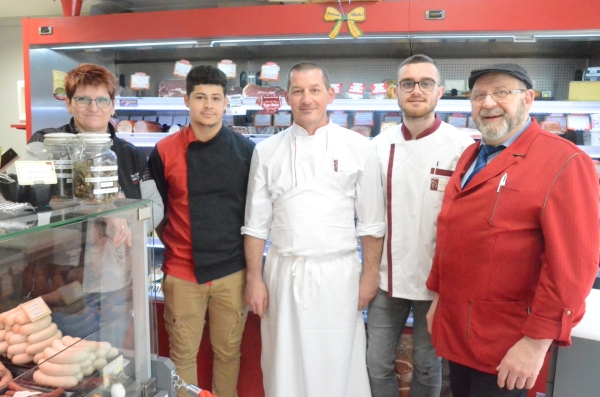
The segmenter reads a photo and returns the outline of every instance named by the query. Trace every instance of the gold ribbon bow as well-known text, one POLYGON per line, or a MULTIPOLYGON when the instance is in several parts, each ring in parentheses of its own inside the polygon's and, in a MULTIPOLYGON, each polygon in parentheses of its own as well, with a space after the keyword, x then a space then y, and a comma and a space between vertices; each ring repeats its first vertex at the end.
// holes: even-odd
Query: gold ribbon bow
POLYGON ((349 32, 355 39, 364 34, 356 24, 356 22, 364 22, 366 19, 366 11, 364 6, 357 7, 351 10, 348 14, 344 14, 333 7, 328 6, 325 11, 324 20, 327 22, 337 22, 329 34, 330 39, 335 39, 338 35, 341 29, 343 22, 347 22, 349 32))

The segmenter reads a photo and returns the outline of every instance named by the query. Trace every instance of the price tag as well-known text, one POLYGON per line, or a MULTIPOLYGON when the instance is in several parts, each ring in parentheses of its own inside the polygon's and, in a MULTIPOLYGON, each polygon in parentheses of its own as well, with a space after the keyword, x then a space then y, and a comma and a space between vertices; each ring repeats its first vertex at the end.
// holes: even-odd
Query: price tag
POLYGON ((261 72, 260 76, 261 80, 268 81, 278 81, 279 79, 280 72, 280 68, 276 63, 272 62, 266 62, 268 63, 262 65, 261 68, 261 72))
POLYGON ((291 126, 292 122, 292 118, 291 113, 287 112, 279 112, 274 115, 274 126, 281 127, 287 127, 291 126))
POLYGON ((108 389, 111 385, 111 375, 119 373, 123 371, 124 366, 124 362, 123 355, 119 355, 121 356, 116 357, 113 361, 109 363, 104 367, 102 368, 103 384, 104 388, 108 389))
POLYGON ((374 125, 373 112, 356 112, 355 115, 355 125, 366 126, 372 126, 374 125))
POLYGON ((451 125, 458 128, 466 128, 467 124, 467 117, 465 116, 449 116, 447 122, 451 125))
POLYGON ((234 63, 230 60, 222 60, 222 61, 218 63, 217 67, 224 73, 227 79, 235 79, 237 74, 236 73, 236 64, 234 63))
POLYGON ((22 185, 47 184, 57 184, 57 179, 53 161, 16 161, 15 164, 19 184, 22 185))
POLYGON ((243 96, 238 94, 234 95, 231 95, 227 97, 228 99, 228 107, 238 107, 242 106, 242 100, 243 96))
POLYGON ((173 125, 177 125, 184 126, 186 125, 187 117, 185 116, 177 116, 173 118, 173 125))
POLYGON ((8 273, 4 273, 0 278, 0 282, 1 296, 2 298, 6 298, 10 296, 14 293, 13 286, 12 278, 10 274, 8 273))
POLYGON ((272 119, 271 114, 267 113, 257 113, 255 116, 254 126, 259 127, 271 126, 271 121, 272 119))
POLYGON ((337 95, 342 93, 343 84, 341 83, 333 83, 329 85, 334 89, 334 93, 337 95))
POLYGON ((384 121, 387 122, 392 122, 396 124, 401 124, 402 122, 402 116, 398 115, 388 115, 384 116, 384 121))
POLYGON ((238 107, 228 107, 226 110, 226 115, 234 116, 237 115, 245 115, 247 111, 245 106, 240 106, 238 107))
POLYGON ((75 281, 71 283, 61 287, 57 289, 57 291, 66 305, 69 305, 74 302, 82 298, 83 296, 83 291, 81 283, 79 281, 75 281))
POLYGON ((28 318, 33 322, 51 314, 51 310, 50 309, 42 298, 43 297, 39 297, 27 302, 20 305, 21 309, 25 312, 28 318))
POLYGON ((349 87, 348 92, 350 94, 360 94, 360 95, 364 94, 365 90, 366 84, 362 83, 351 83, 349 87))
POLYGON ((571 114, 567 116, 567 128, 570 130, 590 130, 590 119, 588 115, 571 114))
POLYGON ((183 59, 181 60, 176 62, 175 65, 173 74, 178 77, 180 77, 185 78, 189 73, 192 68, 192 66, 189 61, 183 59))
POLYGON ((140 72, 141 73, 136 73, 133 75, 131 75, 130 83, 130 87, 135 90, 148 90, 150 87, 150 76, 140 72))
POLYGON ((348 127, 348 114, 344 112, 337 112, 337 111, 331 114, 330 113, 330 118, 331 122, 346 128, 348 127))
POLYGON ((166 125, 170 126, 174 124, 173 123, 174 117, 170 116, 159 116, 158 121, 158 123, 162 125, 166 125))
POLYGON ((371 84, 371 93, 375 95, 383 95, 387 94, 388 84, 385 82, 381 83, 375 83, 371 84))
POLYGON ((384 132, 393 128, 397 126, 399 124, 395 122, 386 122, 388 121, 381 123, 381 128, 380 133, 384 132))

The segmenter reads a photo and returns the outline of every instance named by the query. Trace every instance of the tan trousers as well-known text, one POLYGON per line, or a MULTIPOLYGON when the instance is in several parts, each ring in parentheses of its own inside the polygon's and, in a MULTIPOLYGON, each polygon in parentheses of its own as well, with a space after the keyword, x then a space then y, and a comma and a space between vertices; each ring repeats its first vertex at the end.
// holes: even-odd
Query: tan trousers
MULTIPOLYGON (((206 310, 209 309, 210 338, 214 354, 212 392, 219 397, 238 397, 237 388, 240 364, 240 347, 247 314, 247 309, 244 302, 245 279, 246 271, 242 270, 225 277, 213 281, 211 285, 194 283, 168 275, 163 282, 163 289, 165 304, 165 325, 170 339, 170 356, 176 367, 178 375, 187 383, 197 385, 197 366, 196 361, 203 331, 206 310)), ((178 392, 178 397, 190 397, 181 388, 178 392)))

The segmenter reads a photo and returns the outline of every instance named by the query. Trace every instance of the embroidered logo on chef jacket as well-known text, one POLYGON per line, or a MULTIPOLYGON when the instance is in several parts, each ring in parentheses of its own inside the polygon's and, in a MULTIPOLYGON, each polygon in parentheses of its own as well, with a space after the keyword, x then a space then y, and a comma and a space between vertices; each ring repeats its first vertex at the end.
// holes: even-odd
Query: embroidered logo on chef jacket
POLYGON ((435 191, 444 192, 451 176, 452 176, 454 170, 446 170, 438 168, 432 168, 431 171, 432 176, 430 183, 430 190, 435 191))
POLYGON ((135 173, 130 175, 133 183, 135 184, 139 184, 140 178, 140 173, 138 172, 135 173))

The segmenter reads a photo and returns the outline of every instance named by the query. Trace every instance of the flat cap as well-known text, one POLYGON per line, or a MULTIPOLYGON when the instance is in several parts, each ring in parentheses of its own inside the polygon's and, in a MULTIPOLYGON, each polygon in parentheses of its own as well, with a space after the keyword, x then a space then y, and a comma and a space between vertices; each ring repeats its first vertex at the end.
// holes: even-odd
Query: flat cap
POLYGON ((504 63, 502 64, 497 64, 489 65, 479 69, 472 70, 468 82, 469 89, 472 89, 475 82, 478 78, 488 73, 496 72, 497 73, 505 73, 513 76, 524 82, 528 90, 529 89, 533 88, 533 84, 525 69, 520 66, 516 64, 508 63, 504 63))

